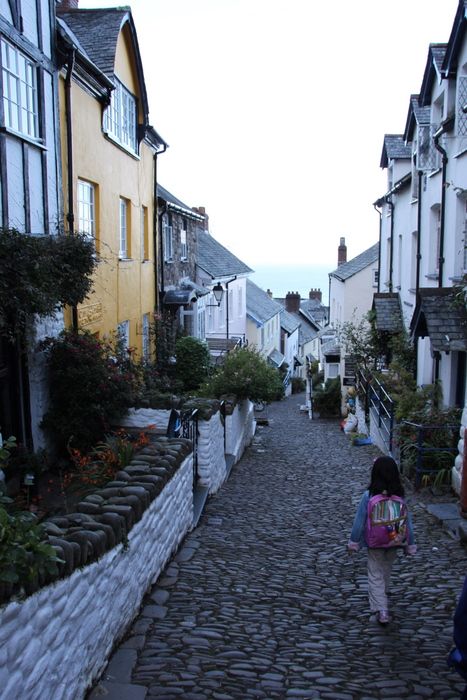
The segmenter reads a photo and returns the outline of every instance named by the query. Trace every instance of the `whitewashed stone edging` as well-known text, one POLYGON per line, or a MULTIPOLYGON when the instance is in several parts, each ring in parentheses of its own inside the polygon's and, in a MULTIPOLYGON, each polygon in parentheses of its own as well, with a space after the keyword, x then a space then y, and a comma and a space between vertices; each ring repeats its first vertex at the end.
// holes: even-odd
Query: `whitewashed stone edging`
POLYGON ((200 484, 208 489, 210 495, 217 492, 225 480, 226 476, 226 463, 224 449, 224 427, 220 412, 217 412, 207 421, 200 419, 198 422, 198 471, 200 484))
POLYGON ((460 495, 461 488, 462 474, 464 459, 467 447, 465 444, 465 431, 467 428, 467 405, 463 411, 461 419, 460 434, 460 438, 458 444, 458 454, 456 457, 454 466, 452 470, 452 486, 456 493, 460 495))
POLYGON ((152 425, 158 430, 166 431, 171 411, 171 409, 131 408, 128 411, 126 416, 118 421, 118 425, 122 427, 144 429, 151 425, 152 425))
POLYGON ((157 579, 170 557, 191 527, 193 516, 192 484, 193 474, 193 458, 191 454, 184 460, 175 474, 129 532, 127 549, 119 545, 88 566, 75 571, 72 575, 42 589, 21 603, 11 602, 0 610, 0 700, 36 700, 40 698, 52 698, 56 700, 81 700, 85 692, 102 671, 114 646, 136 615, 146 591, 157 579))
POLYGON ((254 436, 256 428, 256 422, 254 416, 254 406, 252 402, 248 400, 244 400, 236 405, 231 415, 226 415, 226 453, 234 456, 234 463, 238 462, 242 455, 245 449, 251 442, 254 436))

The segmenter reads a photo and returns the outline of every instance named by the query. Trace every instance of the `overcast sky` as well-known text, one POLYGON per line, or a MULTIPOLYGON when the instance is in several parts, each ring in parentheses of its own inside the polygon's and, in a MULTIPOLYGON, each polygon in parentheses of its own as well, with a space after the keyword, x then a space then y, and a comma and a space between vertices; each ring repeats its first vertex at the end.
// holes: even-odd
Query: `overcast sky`
MULTIPOLYGON (((410 95, 420 90, 429 43, 448 41, 458 0, 208 0, 133 0, 130 4, 137 30, 149 99, 151 123, 170 146, 159 159, 159 183, 190 206, 206 206, 213 235, 248 264, 327 264, 335 268, 339 237, 346 237, 349 260, 377 241, 379 220, 372 204, 386 189, 386 172, 379 168, 384 133, 403 133, 410 95)), ((80 0, 80 7, 106 7, 116 3, 93 0, 80 0)))

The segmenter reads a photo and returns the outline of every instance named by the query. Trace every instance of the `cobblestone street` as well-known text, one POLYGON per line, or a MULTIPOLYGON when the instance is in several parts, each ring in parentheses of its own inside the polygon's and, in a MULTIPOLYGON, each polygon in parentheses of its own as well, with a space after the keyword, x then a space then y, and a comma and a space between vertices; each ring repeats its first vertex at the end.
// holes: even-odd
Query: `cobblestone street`
POLYGON ((423 700, 459 700, 463 687, 461 679, 446 668, 446 656, 452 644, 452 615, 466 571, 466 550, 430 516, 417 496, 410 495, 418 552, 415 557, 400 556, 394 568, 391 601, 393 621, 384 629, 370 616, 367 598, 365 553, 347 555, 346 544, 359 497, 367 484, 373 458, 379 453, 374 446, 352 447, 336 421, 311 420, 299 408, 305 397, 296 395, 265 409, 268 426, 258 427, 255 439, 218 494, 209 500, 198 527, 190 533, 160 579, 146 597, 139 617, 117 651, 91 697, 124 698, 175 699, 315 698, 319 700, 423 700))

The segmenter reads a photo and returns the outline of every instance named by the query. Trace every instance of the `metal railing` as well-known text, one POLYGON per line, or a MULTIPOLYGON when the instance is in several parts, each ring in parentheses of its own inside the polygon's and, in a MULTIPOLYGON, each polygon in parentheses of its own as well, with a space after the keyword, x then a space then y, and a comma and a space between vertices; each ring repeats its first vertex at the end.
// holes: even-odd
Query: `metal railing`
POLYGON ((395 418, 394 413, 395 405, 393 400, 383 385, 378 379, 360 369, 357 373, 356 382, 357 390, 359 397, 363 400, 366 420, 373 411, 381 438, 387 448, 388 453, 392 455, 394 444, 394 438, 395 418))
POLYGON ((198 428, 198 409, 182 411, 180 416, 181 418, 181 436, 188 439, 192 442, 193 452, 193 487, 195 487, 199 478, 198 469, 198 437, 199 433, 198 428))
POLYGON ((438 475, 451 469, 458 452, 457 446, 459 431, 459 424, 421 424, 403 420, 399 427, 399 456, 400 466, 404 472, 411 468, 415 467, 415 486, 419 487, 424 476, 438 475))

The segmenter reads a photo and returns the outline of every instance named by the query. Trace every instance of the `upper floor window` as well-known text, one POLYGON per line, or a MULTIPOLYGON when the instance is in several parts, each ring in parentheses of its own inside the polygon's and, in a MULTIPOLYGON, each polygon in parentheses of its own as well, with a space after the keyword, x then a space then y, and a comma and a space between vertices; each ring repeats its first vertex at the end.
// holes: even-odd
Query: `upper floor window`
POLYGON ((150 355, 150 317, 149 313, 145 313, 142 318, 142 352, 144 360, 148 360, 150 355))
POLYGON ((123 198, 120 198, 119 203, 119 257, 122 259, 129 258, 129 201, 123 198))
POLYGON ((130 323, 128 319, 119 323, 117 327, 117 333, 118 339, 122 346, 122 350, 127 350, 130 346, 130 323))
POLYGON ((123 85, 120 81, 116 80, 116 88, 112 91, 110 104, 106 109, 104 115, 104 129, 113 139, 126 148, 136 153, 137 149, 136 134, 136 99, 123 85))
POLYGON ((173 214, 169 213, 164 217, 163 228, 164 257, 164 261, 169 261, 173 260, 173 236, 172 215, 173 214))
POLYGON ((90 238, 95 239, 96 229, 95 204, 95 186, 89 182, 82 180, 78 180, 78 228, 79 232, 84 234, 90 238))
POLYGON ((2 40, 1 44, 2 66, 2 88, 5 126, 31 138, 39 138, 38 106, 37 91, 37 70, 35 65, 23 54, 10 44, 2 40))
POLYGON ((180 257, 182 261, 187 260, 188 255, 187 246, 187 223, 185 217, 182 220, 182 228, 180 232, 180 257))
POLYGON ((141 247, 141 260, 144 261, 148 260, 149 256, 149 252, 148 250, 149 246, 148 229, 148 208, 142 205, 140 215, 140 235, 141 239, 140 243, 141 247))

